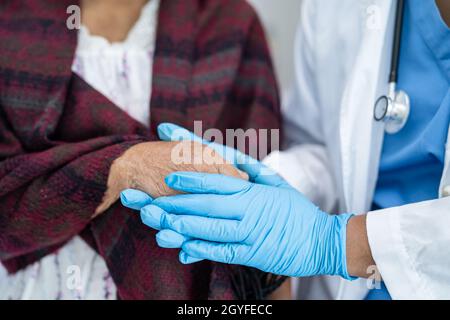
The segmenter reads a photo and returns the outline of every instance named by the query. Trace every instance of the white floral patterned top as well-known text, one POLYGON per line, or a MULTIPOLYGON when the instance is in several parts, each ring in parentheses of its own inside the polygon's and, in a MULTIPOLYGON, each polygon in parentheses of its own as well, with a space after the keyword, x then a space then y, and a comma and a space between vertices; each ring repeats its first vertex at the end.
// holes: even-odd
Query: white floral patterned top
MULTIPOLYGON (((78 32, 78 42, 74 60, 72 67, 72 71, 81 77, 90 85, 135 119, 146 125, 149 124, 149 109, 151 93, 153 57, 155 47, 158 11, 160 0, 150 0, 142 10, 140 17, 129 33, 125 41, 118 43, 110 43, 104 38, 91 35, 86 27, 82 26, 78 32)), ((0 265, 0 299, 63 299, 67 300, 78 299, 116 299, 116 288, 103 259, 81 239, 77 236, 55 253, 47 256, 27 268, 12 275, 8 275, 4 267, 0 265)))

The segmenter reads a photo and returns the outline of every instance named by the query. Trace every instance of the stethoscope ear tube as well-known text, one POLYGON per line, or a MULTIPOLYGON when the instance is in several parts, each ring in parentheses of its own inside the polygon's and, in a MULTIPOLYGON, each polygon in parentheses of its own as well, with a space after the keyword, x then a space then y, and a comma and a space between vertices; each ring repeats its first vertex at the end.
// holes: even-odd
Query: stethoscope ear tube
POLYGON ((394 35, 392 51, 391 66, 388 83, 392 84, 392 83, 396 84, 398 81, 398 73, 400 56, 401 46, 401 42, 403 30, 403 20, 405 8, 404 10, 405 3, 404 5, 404 0, 397 0, 396 18, 395 23, 394 35))

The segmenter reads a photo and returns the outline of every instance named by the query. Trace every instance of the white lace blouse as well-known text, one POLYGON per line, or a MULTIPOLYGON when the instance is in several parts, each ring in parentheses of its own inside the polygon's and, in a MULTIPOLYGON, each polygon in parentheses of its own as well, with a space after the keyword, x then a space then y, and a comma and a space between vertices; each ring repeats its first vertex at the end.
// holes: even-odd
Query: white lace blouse
MULTIPOLYGON (((125 41, 118 43, 110 43, 104 38, 91 35, 86 27, 81 27, 78 34, 78 42, 72 69, 78 75, 94 88, 135 119, 146 125, 149 125, 149 109, 151 92, 153 57, 156 39, 157 17, 160 0, 150 0, 142 10, 140 17, 128 35, 125 41)), ((0 299, 116 299, 116 289, 102 257, 97 254, 79 237, 75 237, 61 249, 13 275, 8 275, 4 267, 0 265, 0 299)))

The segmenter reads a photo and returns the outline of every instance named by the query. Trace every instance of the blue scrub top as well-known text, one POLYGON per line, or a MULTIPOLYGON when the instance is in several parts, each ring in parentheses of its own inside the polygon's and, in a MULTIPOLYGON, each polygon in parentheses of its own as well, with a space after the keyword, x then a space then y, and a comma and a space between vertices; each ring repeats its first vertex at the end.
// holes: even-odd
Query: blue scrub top
MULTIPOLYGON (((379 172, 379 177, 374 198, 374 208, 386 208, 434 199, 438 198, 440 182, 444 166, 445 148, 450 118, 450 28, 446 25, 434 0, 407 0, 405 7, 404 24, 401 47, 399 73, 398 88, 408 93, 411 101, 411 112, 410 117, 404 129, 395 135, 386 135, 384 142, 379 172)), ((390 298, 385 288, 371 291, 368 298, 382 299, 390 298)))

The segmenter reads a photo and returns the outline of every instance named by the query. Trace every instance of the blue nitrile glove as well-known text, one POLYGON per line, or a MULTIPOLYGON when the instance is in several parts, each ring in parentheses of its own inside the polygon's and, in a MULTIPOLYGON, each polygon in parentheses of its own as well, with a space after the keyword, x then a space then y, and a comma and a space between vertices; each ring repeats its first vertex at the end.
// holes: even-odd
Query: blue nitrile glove
POLYGON ((254 165, 248 166, 247 172, 255 183, 220 175, 181 172, 169 175, 166 179, 167 186, 189 194, 158 198, 151 205, 144 207, 141 213, 144 223, 153 228, 160 230, 170 230, 194 239, 183 242, 180 254, 180 262, 191 263, 204 259, 225 263, 250 266, 275 274, 290 276, 339 275, 350 280, 346 266, 346 225, 352 214, 330 215, 323 212, 277 175, 259 175, 265 167, 260 163, 258 168, 254 165))

